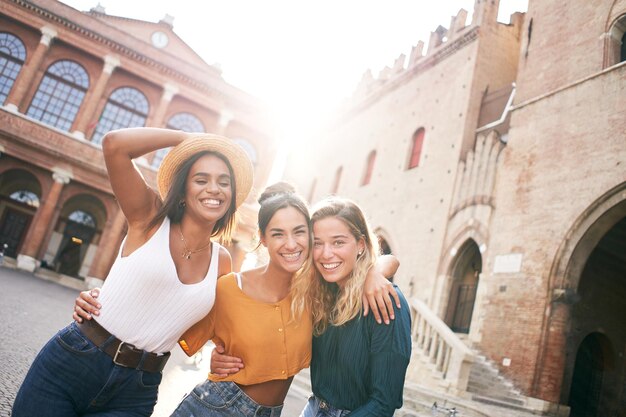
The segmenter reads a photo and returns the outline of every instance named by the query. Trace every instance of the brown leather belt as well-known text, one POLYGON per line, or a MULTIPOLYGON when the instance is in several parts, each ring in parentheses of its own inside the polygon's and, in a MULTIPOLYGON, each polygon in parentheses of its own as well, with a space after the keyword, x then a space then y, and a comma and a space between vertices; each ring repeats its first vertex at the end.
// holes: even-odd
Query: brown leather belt
POLYGON ((101 326, 94 320, 86 320, 81 323, 76 323, 81 332, 100 349, 112 358, 114 363, 121 366, 149 372, 158 372, 162 371, 170 356, 169 352, 160 355, 135 348, 134 346, 118 339, 101 326), (109 341, 112 336, 113 340, 109 341))

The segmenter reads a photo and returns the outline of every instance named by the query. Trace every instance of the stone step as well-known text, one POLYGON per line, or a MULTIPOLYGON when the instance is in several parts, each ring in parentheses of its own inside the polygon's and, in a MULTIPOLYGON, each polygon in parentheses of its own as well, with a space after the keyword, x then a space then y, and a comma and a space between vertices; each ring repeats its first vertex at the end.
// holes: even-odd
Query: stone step
POLYGON ((528 412, 527 408, 523 406, 526 404, 523 400, 506 397, 492 396, 472 395, 472 400, 478 402, 496 406, 513 410, 525 411, 528 412))

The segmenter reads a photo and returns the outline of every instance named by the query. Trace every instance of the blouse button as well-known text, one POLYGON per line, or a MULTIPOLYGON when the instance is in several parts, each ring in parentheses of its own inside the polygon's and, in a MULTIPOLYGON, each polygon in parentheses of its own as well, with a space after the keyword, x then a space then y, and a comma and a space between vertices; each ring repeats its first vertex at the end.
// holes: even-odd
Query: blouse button
POLYGON ((282 372, 281 370, 281 374, 286 374, 286 372, 284 369, 282 372))
POLYGON ((280 308, 279 306, 276 306, 275 309, 276 310, 278 311, 280 308))
POLYGON ((283 328, 279 328, 278 331, 281 332, 283 331, 283 328))

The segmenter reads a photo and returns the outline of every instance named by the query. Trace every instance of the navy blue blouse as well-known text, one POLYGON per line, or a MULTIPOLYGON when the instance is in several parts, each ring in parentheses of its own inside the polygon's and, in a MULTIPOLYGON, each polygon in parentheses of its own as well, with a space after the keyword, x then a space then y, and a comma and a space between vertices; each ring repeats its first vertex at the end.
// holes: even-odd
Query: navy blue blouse
POLYGON ((311 369, 311 377, 313 393, 333 406, 340 409, 351 410, 350 417, 374 416, 392 416, 395 410, 401 407, 405 376, 411 353, 411 324, 410 309, 406 300, 398 288, 394 286, 400 297, 402 309, 398 310, 394 302, 395 320, 390 320, 390 325, 378 324, 371 312, 367 317, 358 316, 342 326, 329 326, 322 335, 313 338, 311 369))

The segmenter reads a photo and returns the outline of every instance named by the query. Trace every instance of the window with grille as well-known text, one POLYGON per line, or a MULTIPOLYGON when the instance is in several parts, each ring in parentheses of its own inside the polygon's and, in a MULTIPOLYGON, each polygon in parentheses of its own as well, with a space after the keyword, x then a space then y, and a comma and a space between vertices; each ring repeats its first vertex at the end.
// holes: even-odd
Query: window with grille
POLYGON ((3 105, 24 63, 26 56, 26 50, 22 41, 15 36, 9 33, 0 32, 0 105, 3 105))
MULTIPOLYGON (((166 126, 168 129, 179 130, 186 132, 205 132, 204 124, 195 116, 189 113, 178 113, 170 118, 166 126)), ((171 148, 162 148, 157 151, 152 159, 151 166, 154 168, 158 168, 166 154, 168 153, 171 148)))
POLYGON ((148 100, 141 92, 134 88, 130 87, 123 87, 114 91, 109 98, 100 117, 91 141, 97 144, 101 144, 103 135, 112 130, 133 127, 144 127, 149 110, 148 100))
POLYGON ((83 67, 74 61, 62 60, 51 65, 47 70, 27 111, 27 115, 42 122, 62 130, 69 131, 89 86, 89 76, 83 67))
POLYGON ((21 190, 13 192, 9 196, 9 198, 32 207, 39 207, 40 203, 39 199, 37 195, 31 191, 25 190, 21 190))
POLYGON ((93 216, 90 214, 81 210, 75 210, 68 216, 68 220, 96 229, 96 222, 93 216))
POLYGON ((189 113, 184 112, 182 113, 178 113, 173 116, 168 120, 167 124, 167 128, 177 130, 181 130, 187 132, 205 132, 204 126, 200 120, 194 115, 189 113))
POLYGON ((256 149, 252 143, 245 139, 241 138, 234 138, 233 141, 242 147, 249 157, 253 164, 254 165, 256 165, 258 157, 257 158, 257 153, 256 149))

